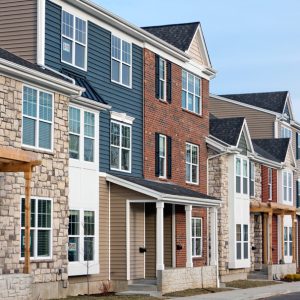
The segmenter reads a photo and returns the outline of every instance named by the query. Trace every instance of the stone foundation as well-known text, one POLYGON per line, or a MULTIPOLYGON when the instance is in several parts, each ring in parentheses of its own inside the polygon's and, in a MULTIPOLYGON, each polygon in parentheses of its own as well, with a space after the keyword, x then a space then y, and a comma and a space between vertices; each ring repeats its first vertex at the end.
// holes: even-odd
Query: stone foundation
POLYGON ((282 278, 284 275, 291 274, 295 274, 296 272, 296 263, 293 263, 289 264, 282 264, 272 265, 268 265, 268 279, 270 280, 282 278))
POLYGON ((158 276, 157 280, 158 284, 158 290, 162 292, 162 294, 188 289, 198 288, 202 288, 217 287, 217 268, 214 266, 204 266, 206 267, 186 268, 180 268, 158 271, 158 276))

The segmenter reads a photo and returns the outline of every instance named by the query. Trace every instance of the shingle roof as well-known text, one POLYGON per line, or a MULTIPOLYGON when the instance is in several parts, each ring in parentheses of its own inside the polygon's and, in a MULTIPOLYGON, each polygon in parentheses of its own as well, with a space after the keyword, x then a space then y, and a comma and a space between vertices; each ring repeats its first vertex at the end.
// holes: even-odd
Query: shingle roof
POLYGON ((219 96, 223 97, 243 103, 251 105, 278 113, 282 113, 283 112, 288 93, 288 91, 281 91, 277 92, 272 92, 256 93, 234 94, 221 95, 219 96))
POLYGON ((145 30, 163 40, 181 50, 184 51, 188 50, 198 26, 200 25, 200 22, 192 22, 194 23, 173 24, 157 26, 141 27, 145 30))
POLYGON ((281 138, 277 139, 253 139, 252 141, 254 148, 255 152, 256 152, 265 158, 280 163, 285 161, 285 160, 289 145, 289 138, 281 138))
POLYGON ((87 79, 83 76, 81 76, 70 71, 65 69, 62 69, 62 73, 75 80, 76 85, 81 86, 79 87, 85 88, 85 92, 83 94, 82 92, 82 97, 104 104, 107 104, 100 95, 92 86, 87 79))
POLYGON ((244 121, 244 117, 238 117, 236 118, 227 118, 219 119, 211 118, 210 121, 210 134, 215 137, 224 142, 230 145, 236 146, 243 126, 244 121))
POLYGON ((144 187, 155 191, 161 193, 171 195, 179 196, 196 198, 203 199, 207 199, 218 200, 217 198, 198 192, 188 189, 172 183, 164 183, 156 181, 148 180, 140 178, 130 176, 126 176, 117 174, 117 176, 114 172, 114 174, 110 174, 112 175, 119 178, 130 182, 144 187))
POLYGON ((16 55, 9 52, 4 49, 0 48, 0 58, 30 69, 36 71, 40 72, 42 73, 64 81, 69 82, 71 83, 72 81, 50 70, 45 69, 38 65, 30 62, 16 55))

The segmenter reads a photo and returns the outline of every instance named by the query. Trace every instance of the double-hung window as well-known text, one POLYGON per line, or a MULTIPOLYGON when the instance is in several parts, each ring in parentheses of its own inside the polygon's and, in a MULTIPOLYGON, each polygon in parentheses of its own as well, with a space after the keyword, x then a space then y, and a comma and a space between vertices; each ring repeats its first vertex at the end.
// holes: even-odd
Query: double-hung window
POLYGON ((61 49, 61 58, 63 62, 70 64, 74 66, 82 69, 86 69, 86 47, 87 41, 86 43, 87 35, 87 22, 65 11, 62 11, 62 26, 61 33, 62 31, 61 44, 62 42, 61 49))
POLYGON ((244 259, 248 259, 249 257, 249 240, 248 225, 236 224, 236 258, 239 260, 244 259))
POLYGON ((255 196, 255 164, 254 162, 250 162, 250 173, 249 171, 250 175, 250 196, 253 197, 255 196))
POLYGON ((159 99, 165 101, 166 99, 166 61, 160 57, 159 58, 159 99))
POLYGON ((113 35, 111 37, 111 81, 116 82, 128 87, 131 87, 132 59, 132 53, 131 48, 132 48, 131 44, 113 35))
POLYGON ((282 126, 281 129, 281 138, 291 138, 292 136, 292 132, 289 128, 282 126))
POLYGON ((272 181, 272 168, 268 168, 268 199, 271 200, 272 200, 272 185, 273 187, 272 183, 273 179, 272 181))
POLYGON ((23 92, 23 103, 22 136, 22 141, 23 145, 24 145, 44 150, 52 150, 52 142, 53 120, 53 95, 49 93, 33 88, 24 85, 23 92))
POLYGON ((70 210, 69 215, 69 239, 68 256, 70 262, 89 261, 93 261, 95 258, 95 211, 70 210))
POLYGON ((296 183, 297 184, 296 189, 296 202, 297 208, 300 208, 300 179, 298 179, 296 183))
POLYGON ((130 172, 131 170, 131 126, 112 121, 111 124, 111 136, 110 159, 110 166, 112 170, 116 170, 130 172))
POLYGON ((285 226, 284 229, 284 256, 292 256, 292 227, 285 226))
MULTIPOLYGON (((30 256, 34 259, 46 259, 51 257, 52 253, 52 200, 36 199, 31 199, 31 203, 30 240, 30 256)), ((21 201, 21 257, 25 257, 25 200, 24 197, 21 201)))
POLYGON ((186 143, 186 181, 187 183, 198 184, 199 182, 199 147, 196 145, 188 143, 186 143))
POLYGON ((201 89, 201 79, 188 72, 183 70, 182 73, 182 108, 201 115, 202 113, 201 89))
POLYGON ((288 171, 283 171, 283 200, 287 202, 292 202, 292 173, 288 171))
POLYGON ((235 162, 235 166, 236 188, 236 193, 247 195, 248 193, 249 176, 248 171, 248 160, 237 157, 235 162))
POLYGON ((167 142, 166 141, 167 139, 165 135, 161 135, 160 133, 159 138, 159 177, 166 178, 166 171, 167 163, 166 165, 167 159, 167 151, 166 146, 167 142))
POLYGON ((73 107, 69 107, 69 136, 70 134, 69 143, 69 152, 70 158, 75 159, 81 160, 89 162, 94 162, 95 156, 95 114, 91 112, 81 109, 73 107))
POLYGON ((296 159, 300 159, 300 134, 298 131, 296 134, 296 159))
POLYGON ((198 257, 202 256, 202 218, 192 218, 192 256, 194 257, 198 257))

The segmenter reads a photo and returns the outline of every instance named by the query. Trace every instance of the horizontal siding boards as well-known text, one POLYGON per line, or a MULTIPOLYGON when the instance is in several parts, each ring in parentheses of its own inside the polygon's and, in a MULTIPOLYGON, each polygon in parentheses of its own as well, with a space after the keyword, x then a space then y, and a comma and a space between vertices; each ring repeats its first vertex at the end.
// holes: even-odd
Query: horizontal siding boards
POLYGON ((29 61, 34 63, 36 62, 37 26, 37 1, 33 0, 11 0, 7 1, 0 1, 0 47, 5 49, 29 61))
POLYGON ((171 268, 172 266, 172 205, 170 204, 165 204, 164 211, 164 263, 166 268, 171 268))
POLYGON ((146 224, 145 233, 146 249, 147 249, 145 262, 146 272, 145 271, 146 278, 156 278, 156 208, 155 204, 151 203, 149 204, 145 204, 145 212, 146 224))
MULTIPOLYGON (((142 176, 143 166, 142 156, 143 146, 143 49, 135 45, 132 45, 132 89, 111 82, 111 33, 91 22, 88 22, 88 65, 87 63, 88 73, 61 62, 61 8, 47 0, 46 19, 46 64, 58 70, 64 68, 86 76, 89 81, 95 89, 108 104, 112 106, 112 110, 119 112, 126 113, 130 116, 135 118, 132 128, 132 171, 131 175, 138 176, 142 176)), ((103 173, 109 171, 110 151, 110 117, 109 112, 103 111, 100 117, 100 169, 103 173)))
POLYGON ((209 103, 209 112, 219 118, 240 117, 245 117, 250 131, 251 138, 257 138, 255 139, 264 138, 270 138, 274 137, 274 128, 275 116, 253 109, 232 103, 219 100, 214 98, 210 98, 209 103))

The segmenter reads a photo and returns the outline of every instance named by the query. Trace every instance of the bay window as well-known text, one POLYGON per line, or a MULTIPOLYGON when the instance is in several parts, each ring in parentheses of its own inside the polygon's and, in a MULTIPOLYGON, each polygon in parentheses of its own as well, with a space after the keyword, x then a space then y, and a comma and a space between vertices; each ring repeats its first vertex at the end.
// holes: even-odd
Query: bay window
POLYGON ((192 218, 192 256, 195 257, 201 257, 202 255, 202 218, 192 218))
POLYGON ((235 169, 236 189, 236 193, 241 194, 248 195, 249 173, 248 175, 248 171, 249 169, 248 166, 248 161, 249 160, 238 157, 237 157, 235 161, 235 169))
POLYGON ((242 224, 236 224, 236 259, 239 260, 244 259, 248 259, 249 257, 249 238, 248 225, 242 224))
POLYGON ((281 138, 291 138, 292 136, 292 132, 289 128, 285 127, 281 127, 281 138))
POLYGON ((250 162, 250 173, 249 171, 250 175, 250 196, 253 197, 255 196, 255 164, 254 162, 250 162))

